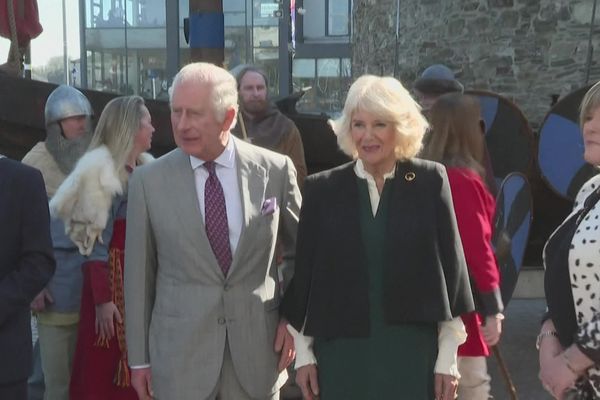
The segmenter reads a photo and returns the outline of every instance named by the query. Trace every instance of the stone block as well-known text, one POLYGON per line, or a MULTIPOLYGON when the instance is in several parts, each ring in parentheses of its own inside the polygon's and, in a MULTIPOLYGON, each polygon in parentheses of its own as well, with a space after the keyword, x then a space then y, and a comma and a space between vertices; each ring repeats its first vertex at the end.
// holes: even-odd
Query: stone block
POLYGON ((490 26, 490 18, 484 14, 473 19, 467 23, 467 27, 472 34, 480 34, 488 30, 490 26))
POLYGON ((451 36, 457 36, 461 35, 464 31, 465 25, 465 20, 462 18, 453 18, 448 21, 448 34, 451 36))
POLYGON ((560 8, 558 12, 558 19, 561 21, 569 21, 571 18, 571 9, 569 5, 563 4, 560 8))
POLYGON ((496 67, 496 75, 503 76, 513 76, 514 74, 512 65, 508 65, 510 66, 500 66, 496 67))
POLYGON ((488 5, 490 8, 513 7, 514 5, 514 1, 512 0, 488 0, 488 5))
POLYGON ((574 60, 571 58, 565 58, 565 59, 553 61, 550 62, 550 66, 553 67, 563 67, 568 65, 575 64, 575 60, 574 60))
POLYGON ((539 34, 543 34, 552 33, 556 31, 557 24, 557 20, 554 19, 550 20, 544 20, 537 18, 536 17, 533 21, 533 25, 535 33, 539 34))
POLYGON ((461 10, 465 12, 469 12, 478 10, 480 4, 479 1, 466 1, 461 4, 461 10))
POLYGON ((446 59, 447 60, 449 60, 453 58, 455 54, 454 50, 452 48, 444 47, 446 48, 441 48, 433 49, 429 52, 429 56, 433 58, 438 60, 443 63, 447 63, 446 59))
POLYGON ((503 10, 499 15, 497 21, 497 26, 504 28, 516 28, 519 22, 519 13, 515 10, 503 10))

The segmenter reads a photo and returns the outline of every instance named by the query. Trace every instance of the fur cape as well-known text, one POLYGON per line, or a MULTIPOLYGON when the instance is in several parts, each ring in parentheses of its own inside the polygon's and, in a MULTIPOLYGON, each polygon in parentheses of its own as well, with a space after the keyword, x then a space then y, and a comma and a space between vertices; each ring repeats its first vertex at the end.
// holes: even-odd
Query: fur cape
MULTIPOLYGON (((102 146, 84 154, 71 173, 60 186, 49 204, 51 216, 60 218, 65 223, 65 232, 78 247, 79 251, 82 255, 90 255, 97 239, 102 243, 102 233, 107 223, 114 196, 123 194, 126 182, 122 180, 107 146, 102 146)), ((154 159, 149 153, 143 153, 138 159, 138 163, 142 164, 154 159)))

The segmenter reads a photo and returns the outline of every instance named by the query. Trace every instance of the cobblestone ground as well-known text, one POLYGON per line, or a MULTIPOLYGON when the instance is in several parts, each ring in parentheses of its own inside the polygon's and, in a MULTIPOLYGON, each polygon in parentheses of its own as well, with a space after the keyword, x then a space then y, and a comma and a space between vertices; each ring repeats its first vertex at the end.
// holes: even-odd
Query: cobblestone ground
MULTIPOLYGON (((545 301, 541 299, 514 299, 509 304, 505 312, 506 317, 503 330, 503 334, 500 344, 500 349, 517 391, 518 400, 549 400, 553 398, 544 391, 538 378, 538 355, 535 346, 535 340, 539 330, 541 317, 545 309, 545 301)), ((495 400, 510 400, 510 395, 497 364, 495 357, 491 356, 488 363, 489 372, 492 377, 492 393, 495 400)))

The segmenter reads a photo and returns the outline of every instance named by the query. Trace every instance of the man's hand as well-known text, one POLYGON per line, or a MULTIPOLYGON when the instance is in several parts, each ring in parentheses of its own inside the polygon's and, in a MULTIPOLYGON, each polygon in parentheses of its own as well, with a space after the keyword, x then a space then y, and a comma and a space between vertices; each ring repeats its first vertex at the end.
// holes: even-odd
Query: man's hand
POLYGON ((317 368, 315 364, 310 364, 301 367, 297 369, 296 374, 296 382, 301 390, 304 400, 312 400, 319 395, 319 389, 317 375, 317 368))
POLYGON ((499 342, 502 330, 502 323, 503 317, 499 317, 503 314, 499 314, 495 315, 489 316, 485 318, 485 324, 480 327, 485 341, 488 346, 494 346, 499 342))
POLYGON ((46 301, 50 304, 54 302, 53 298, 48 290, 49 289, 44 288, 33 300, 30 305, 31 310, 35 312, 41 312, 45 310, 46 305, 46 301))
POLYGON ((435 400, 455 400, 456 396, 458 384, 458 379, 451 375, 443 374, 439 374, 435 373, 435 400))
POLYGON ((283 318, 279 323, 277 328, 274 346, 274 350, 280 354, 280 359, 278 365, 278 372, 280 372, 287 368, 292 362, 296 355, 294 344, 294 340, 292 336, 288 331, 286 327, 288 323, 283 318))
POLYGON ((138 396, 139 400, 149 400, 153 399, 152 381, 151 374, 151 367, 145 368, 131 368, 131 385, 135 390, 138 396))
POLYGON ((111 301, 103 304, 96 305, 96 316, 95 329, 96 333, 102 339, 110 340, 114 336, 115 332, 114 325, 114 321, 115 319, 118 323, 122 323, 122 319, 120 314, 115 304, 111 301))

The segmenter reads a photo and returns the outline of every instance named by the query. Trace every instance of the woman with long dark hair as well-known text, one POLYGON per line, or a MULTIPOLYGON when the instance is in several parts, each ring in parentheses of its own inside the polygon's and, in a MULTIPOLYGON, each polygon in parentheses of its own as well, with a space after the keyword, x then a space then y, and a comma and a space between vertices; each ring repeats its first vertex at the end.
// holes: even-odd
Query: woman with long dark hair
POLYGON ((499 291, 500 276, 491 243, 495 205, 495 200, 485 183, 484 157, 485 151, 484 135, 481 129, 479 104, 476 98, 458 93, 453 93, 440 96, 429 111, 429 119, 431 127, 427 144, 422 153, 423 158, 439 162, 446 166, 457 222, 477 305, 477 311, 462 315, 467 333, 467 341, 458 348, 458 368, 461 376, 458 388, 458 395, 461 400, 488 400, 490 393, 490 378, 487 372, 486 357, 490 355, 489 346, 495 345, 500 337, 503 305, 499 291))

